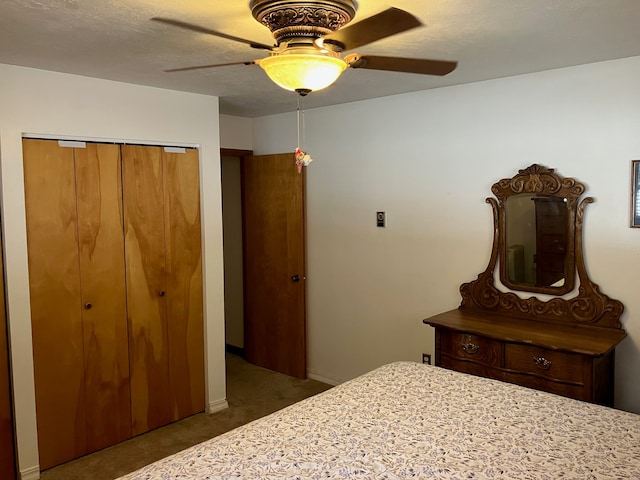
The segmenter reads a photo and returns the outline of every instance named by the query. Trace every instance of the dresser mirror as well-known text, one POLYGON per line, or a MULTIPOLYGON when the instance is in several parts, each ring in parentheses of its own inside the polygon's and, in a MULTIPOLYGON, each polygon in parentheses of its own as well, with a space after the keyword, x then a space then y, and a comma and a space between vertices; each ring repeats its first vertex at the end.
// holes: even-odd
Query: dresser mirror
POLYGON ((487 268, 475 281, 461 285, 462 303, 460 308, 474 308, 549 320, 614 327, 620 328, 619 318, 623 308, 620 303, 600 293, 598 286, 588 278, 583 256, 582 239, 584 209, 594 200, 590 197, 581 198, 586 186, 575 179, 563 177, 550 168, 534 164, 510 178, 504 178, 493 184, 491 190, 495 197, 485 199, 493 207, 494 227, 494 239, 491 257, 487 268), (551 300, 543 301, 534 296, 525 299, 511 291, 540 293, 552 296, 551 300), (499 264, 499 280, 506 289, 499 289, 494 284, 494 272, 499 264), (576 288, 576 278, 579 282, 578 295, 569 299, 561 298, 576 288))
POLYGON ((500 280, 507 287, 513 290, 559 295, 569 292, 574 288, 575 270, 575 248, 573 240, 576 229, 576 222, 582 221, 575 216, 577 198, 585 190, 583 185, 571 179, 563 179, 551 171, 538 167, 533 175, 529 170, 521 170, 515 178, 502 180, 493 186, 494 193, 498 199, 499 229, 500 280))

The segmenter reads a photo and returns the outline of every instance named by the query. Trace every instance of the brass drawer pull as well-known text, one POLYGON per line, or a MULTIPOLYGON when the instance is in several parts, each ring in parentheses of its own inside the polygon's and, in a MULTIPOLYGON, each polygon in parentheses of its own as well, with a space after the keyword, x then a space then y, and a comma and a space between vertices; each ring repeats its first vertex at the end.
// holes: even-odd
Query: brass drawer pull
POLYGON ((471 342, 467 342, 469 343, 463 343, 461 346, 463 351, 468 354, 473 354, 477 353, 480 347, 478 345, 471 342))
POLYGON ((550 361, 543 357, 533 357, 534 364, 539 368, 543 370, 548 370, 551 366, 551 361, 550 361))

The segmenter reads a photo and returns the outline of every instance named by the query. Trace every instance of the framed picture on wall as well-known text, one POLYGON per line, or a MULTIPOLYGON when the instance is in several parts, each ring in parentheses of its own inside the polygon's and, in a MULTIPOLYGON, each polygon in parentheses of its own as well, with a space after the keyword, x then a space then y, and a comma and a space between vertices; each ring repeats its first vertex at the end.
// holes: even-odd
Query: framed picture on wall
POLYGON ((631 167, 631 196, 630 219, 630 227, 635 227, 640 228, 640 160, 633 160, 631 167))

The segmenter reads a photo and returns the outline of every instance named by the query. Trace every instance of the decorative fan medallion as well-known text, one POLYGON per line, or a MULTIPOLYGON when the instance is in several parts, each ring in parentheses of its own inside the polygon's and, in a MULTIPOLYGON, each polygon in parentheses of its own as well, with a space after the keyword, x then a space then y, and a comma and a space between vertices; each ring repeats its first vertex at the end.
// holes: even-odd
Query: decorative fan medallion
POLYGON ((282 0, 251 0, 250 7, 253 17, 271 31, 275 41, 273 46, 229 35, 197 25, 167 18, 155 17, 151 20, 174 26, 247 44, 253 48, 270 51, 268 57, 247 61, 176 68, 165 71, 170 72, 235 65, 260 65, 274 82, 283 88, 297 92, 302 95, 325 88, 335 82, 347 68, 358 68, 444 76, 456 68, 457 63, 450 61, 366 55, 354 53, 343 56, 342 52, 355 49, 382 39, 422 26, 421 22, 409 13, 393 7, 348 26, 356 12, 356 3, 352 0, 292 1, 282 0))

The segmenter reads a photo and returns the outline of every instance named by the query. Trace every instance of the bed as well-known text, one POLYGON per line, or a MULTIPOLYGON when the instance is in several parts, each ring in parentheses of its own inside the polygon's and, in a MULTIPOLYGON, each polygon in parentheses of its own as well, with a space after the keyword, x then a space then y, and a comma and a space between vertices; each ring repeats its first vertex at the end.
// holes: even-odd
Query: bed
POLYGON ((605 479, 640 478, 640 416, 634 414, 498 381, 427 365, 409 362, 396 362, 381 367, 348 382, 121 477, 121 480, 304 479, 394 479, 417 478, 459 479, 605 479))

